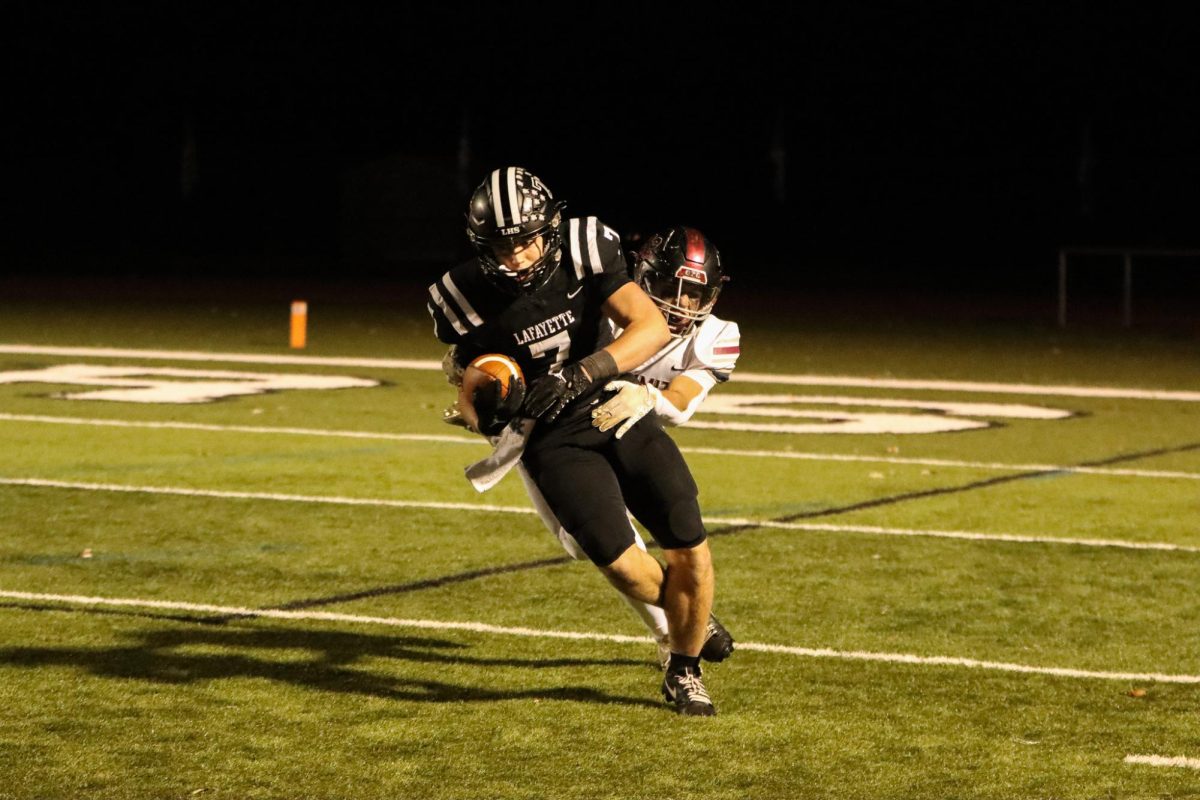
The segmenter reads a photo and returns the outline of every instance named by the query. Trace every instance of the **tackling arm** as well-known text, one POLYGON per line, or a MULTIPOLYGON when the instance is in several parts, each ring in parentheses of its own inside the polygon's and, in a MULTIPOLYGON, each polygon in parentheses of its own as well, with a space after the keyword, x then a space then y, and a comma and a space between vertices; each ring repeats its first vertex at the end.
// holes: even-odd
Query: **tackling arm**
POLYGON ((662 314, 644 291, 637 284, 628 283, 612 294, 604 304, 603 309, 606 315, 624 330, 614 341, 604 348, 615 360, 618 373, 630 371, 651 357, 670 341, 670 331, 662 314))
POLYGON ((707 390, 697 382, 684 376, 679 376, 673 380, 666 390, 660 390, 650 384, 633 383, 626 381, 612 381, 604 388, 617 394, 592 411, 593 424, 603 432, 620 425, 615 437, 620 438, 647 413, 653 410, 662 422, 671 426, 681 425, 687 422, 707 394, 707 390))
POLYGON ((606 347, 566 367, 560 372, 544 376, 531 383, 525 407, 528 416, 552 422, 565 406, 587 391, 590 386, 632 369, 651 357, 670 340, 670 333, 663 316, 641 288, 631 283, 626 283, 610 295, 603 305, 603 312, 623 328, 621 335, 606 347))
POLYGON ((656 411, 671 424, 679 425, 687 422, 708 393, 708 389, 685 375, 680 375, 672 380, 667 389, 661 391, 662 400, 670 403, 675 413, 668 408, 664 414, 660 403, 656 403, 656 411))
POLYGON ((607 430, 619 424, 618 438, 647 413, 653 410, 664 424, 673 426, 687 423, 712 388, 727 379, 735 364, 740 347, 740 335, 736 323, 730 322, 708 327, 697 333, 689 352, 700 351, 687 358, 689 368, 684 374, 674 376, 667 388, 661 390, 649 383, 641 384, 619 381, 610 382, 606 388, 618 393, 592 412, 593 424, 602 430, 607 430))

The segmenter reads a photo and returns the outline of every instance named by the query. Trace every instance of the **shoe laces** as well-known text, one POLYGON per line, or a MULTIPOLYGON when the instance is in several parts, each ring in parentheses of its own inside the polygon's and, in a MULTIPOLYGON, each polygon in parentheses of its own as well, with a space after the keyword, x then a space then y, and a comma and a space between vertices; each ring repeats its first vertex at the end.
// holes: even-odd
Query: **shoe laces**
POLYGON ((711 705, 711 700, 699 674, 688 671, 677 675, 676 679, 681 686, 685 691, 688 701, 705 703, 711 705))

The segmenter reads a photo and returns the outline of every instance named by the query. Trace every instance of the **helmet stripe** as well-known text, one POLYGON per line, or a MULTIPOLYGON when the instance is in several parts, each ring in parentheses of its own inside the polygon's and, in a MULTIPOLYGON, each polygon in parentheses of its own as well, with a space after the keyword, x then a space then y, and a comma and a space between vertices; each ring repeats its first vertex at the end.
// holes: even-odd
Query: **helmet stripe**
POLYGON ((704 237, 698 230, 691 228, 686 229, 687 234, 685 256, 686 260, 695 264, 699 269, 703 269, 706 252, 704 237))
POLYGON ((496 222, 497 227, 504 227, 505 225, 502 203, 501 182, 501 170, 497 169, 492 172, 491 177, 491 193, 496 222))
POLYGON ((516 176, 517 168, 509 167, 507 173, 507 186, 510 204, 510 210, 514 226, 523 223, 520 203, 517 191, 517 187, 516 176))

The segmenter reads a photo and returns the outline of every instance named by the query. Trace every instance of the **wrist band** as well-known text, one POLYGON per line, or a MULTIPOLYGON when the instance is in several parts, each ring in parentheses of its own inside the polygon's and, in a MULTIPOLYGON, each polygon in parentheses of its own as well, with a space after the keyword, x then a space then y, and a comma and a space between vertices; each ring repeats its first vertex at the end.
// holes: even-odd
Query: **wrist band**
POLYGON ((607 350, 600 350, 581 360, 579 366, 593 383, 599 381, 614 377, 618 374, 618 368, 614 357, 607 350))

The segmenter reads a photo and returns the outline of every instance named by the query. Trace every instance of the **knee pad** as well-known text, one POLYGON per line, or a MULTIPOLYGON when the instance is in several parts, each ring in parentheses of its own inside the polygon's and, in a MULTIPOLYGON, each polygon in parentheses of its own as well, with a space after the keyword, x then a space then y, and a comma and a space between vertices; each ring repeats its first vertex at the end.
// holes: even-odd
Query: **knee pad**
POLYGON ((692 496, 687 498, 682 498, 671 504, 667 515, 668 533, 666 537, 670 541, 659 540, 659 544, 667 549, 690 548, 706 540, 706 533, 702 521, 697 497, 692 496))

